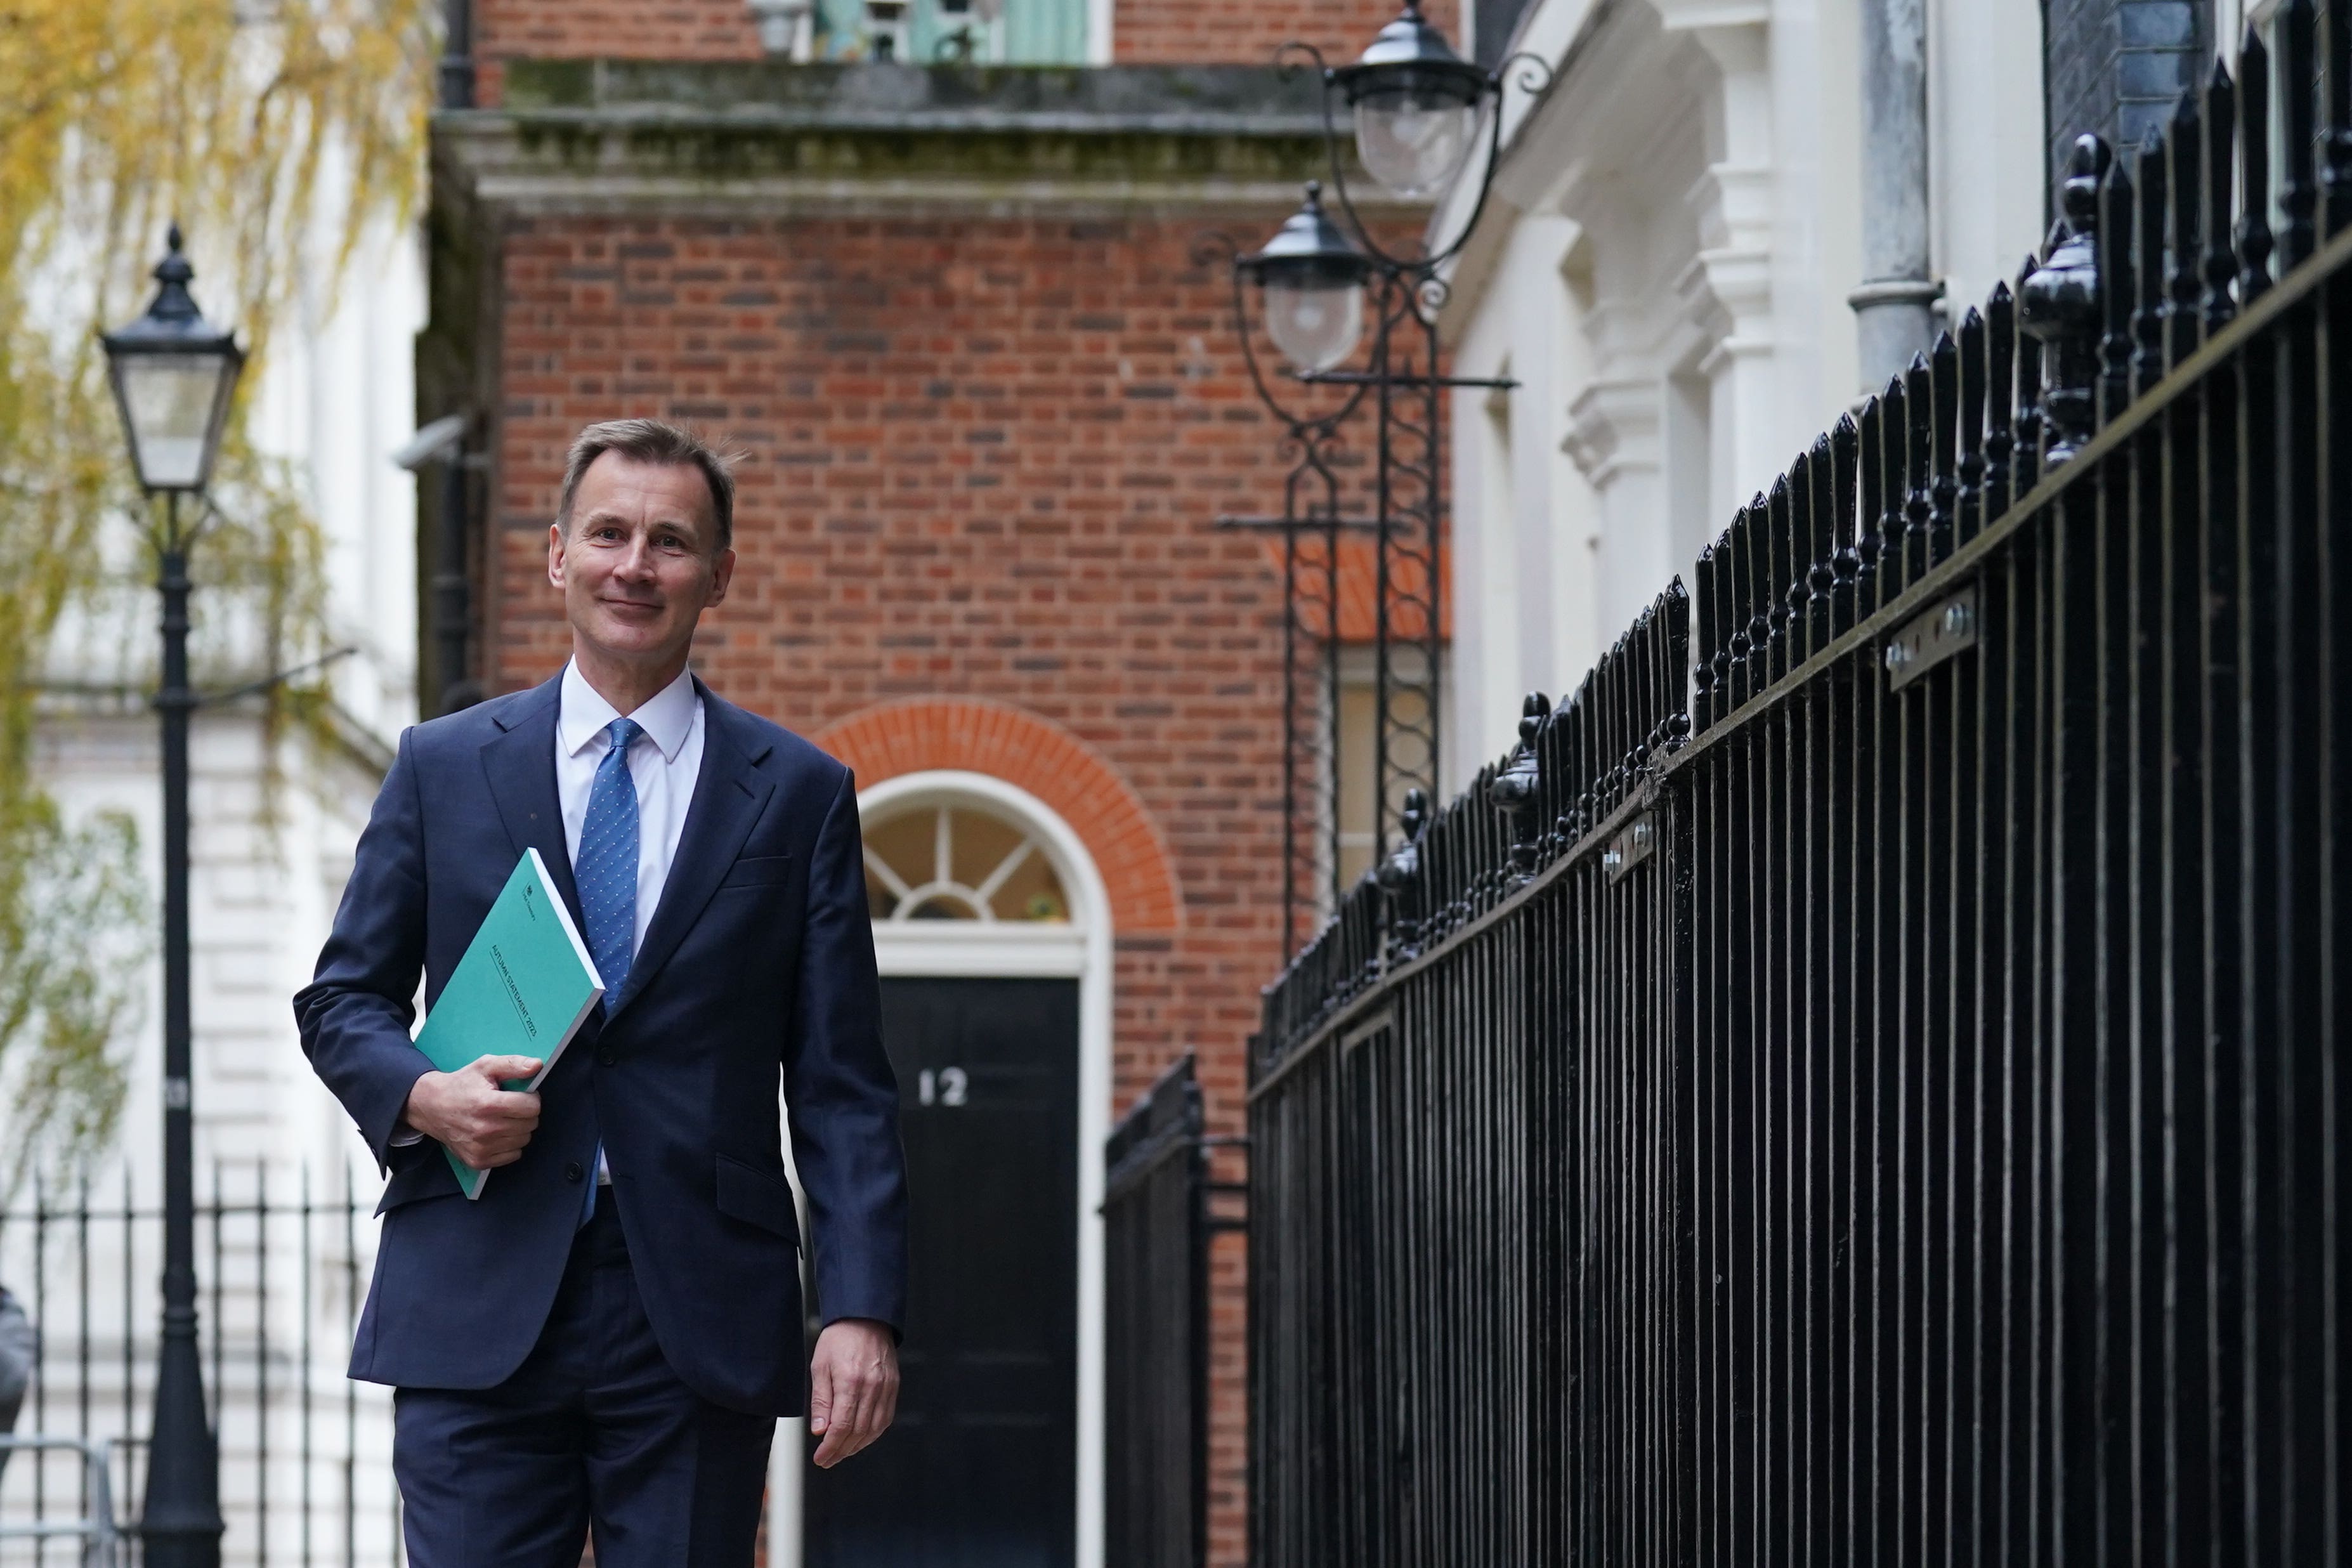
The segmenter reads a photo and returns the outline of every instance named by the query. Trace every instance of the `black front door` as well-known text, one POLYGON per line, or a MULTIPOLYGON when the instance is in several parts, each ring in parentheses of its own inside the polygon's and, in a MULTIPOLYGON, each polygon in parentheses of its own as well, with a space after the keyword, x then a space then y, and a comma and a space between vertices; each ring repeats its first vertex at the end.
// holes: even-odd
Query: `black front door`
POLYGON ((877 1445, 832 1470, 805 1469, 806 1568, 1063 1568, 1075 1559, 1077 986, 1074 981, 919 978, 883 981, 884 1039, 898 1079, 910 1192, 910 1293, 897 1424, 877 1445))

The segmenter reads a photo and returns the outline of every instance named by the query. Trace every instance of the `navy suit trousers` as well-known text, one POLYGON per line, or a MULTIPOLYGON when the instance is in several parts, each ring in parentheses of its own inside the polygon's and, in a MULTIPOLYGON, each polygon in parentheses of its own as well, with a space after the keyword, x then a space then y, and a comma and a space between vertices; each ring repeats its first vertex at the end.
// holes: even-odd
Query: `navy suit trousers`
POLYGON ((407 1549, 414 1568, 576 1568, 591 1531, 599 1568, 750 1568, 755 1549, 774 1419, 725 1408, 698 1396, 674 1374, 656 1342, 633 1272, 613 1193, 606 1190, 593 1219, 576 1234, 547 1324, 525 1360, 503 1383, 486 1390, 397 1389, 394 1463, 404 1500, 407 1549))

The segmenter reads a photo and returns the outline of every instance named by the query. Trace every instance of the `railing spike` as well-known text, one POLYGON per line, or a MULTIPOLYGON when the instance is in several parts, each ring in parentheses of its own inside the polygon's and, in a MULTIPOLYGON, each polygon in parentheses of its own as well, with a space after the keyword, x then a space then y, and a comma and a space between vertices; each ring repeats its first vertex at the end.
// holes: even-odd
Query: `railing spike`
POLYGON ((1843 415, 1832 433, 1834 512, 1832 570, 1831 637, 1841 635, 1855 623, 1854 608, 1861 567, 1858 546, 1862 513, 1861 487, 1863 481, 1862 426, 1851 414, 1843 415))
POLYGON ((2293 270, 2313 253, 2317 240, 2315 221, 2319 188, 2315 163, 2315 97, 2317 91, 2314 0, 2284 0, 2274 24, 2279 47, 2276 61, 2276 93, 2282 115, 2282 149, 2284 159, 2279 201, 2283 222, 2279 232, 2279 258, 2282 272, 2293 270))
MULTIPOLYGON (((1832 638, 1833 598, 1842 466, 1830 431, 1819 435, 1810 451, 1808 474, 1811 520, 1808 534, 1808 566, 1804 574, 1808 657, 1825 651, 1832 638)), ((1840 422, 1851 429, 1849 418, 1840 422)))
MULTIPOLYGON (((2016 411, 2011 464, 2011 504, 2032 490, 2039 481, 2043 418, 2042 409, 2043 356, 2039 340, 2024 330, 2021 309, 2019 313, 2019 330, 2012 338, 2016 360, 2016 411)), ((2037 258, 2028 255, 2017 279, 2016 293, 2019 301, 2040 265, 2037 258)))
POLYGON ((1760 588, 1768 622, 1766 632, 1763 685, 1770 686, 1790 668, 1789 610, 1784 585, 1790 581, 1790 564, 1793 552, 1790 479, 1786 473, 1775 478, 1767 502, 1765 574, 1760 588))
POLYGON ((1907 523, 1906 507, 1909 492, 1906 461, 1908 447, 1908 395, 1904 376, 1892 377, 1882 397, 1881 452, 1883 479, 1877 551, 1873 572, 1876 591, 1872 608, 1882 607, 1899 595, 1904 584, 1903 563, 1907 523))
POLYGON ((1748 658, 1744 668, 1742 701, 1751 700, 1769 685, 1769 503, 1760 491, 1751 500, 1747 513, 1746 549, 1742 557, 1742 602, 1747 611, 1748 658))
POLYGON ((1905 530, 1894 584, 1898 592, 1908 588, 1925 572, 1931 556, 1936 508, 1934 500, 1937 404, 1933 366, 1927 353, 1916 354, 1906 377, 1906 468, 1909 490, 1905 501, 1905 530))
POLYGON ((1710 662, 1714 676, 1707 728, 1719 721, 1736 701, 1731 684, 1733 663, 1731 644, 1734 621, 1734 579, 1733 529, 1727 528, 1714 546, 1715 568, 1707 584, 1708 599, 1701 605, 1713 648, 1710 662))
POLYGON ((2132 252, 2136 191, 2123 160, 2116 160, 2107 174, 2103 195, 2104 211, 2098 236, 2098 278, 2105 330, 2101 343, 2100 411, 2103 422, 2116 418, 2131 400, 2134 350, 2132 314, 2137 300, 2132 252))
POLYGON ((1811 455, 1809 450, 1799 453, 1788 473, 1788 549, 1782 562, 1784 581, 1783 605, 1786 637, 1781 668, 1784 673, 1801 665, 1811 654, 1810 623, 1807 609, 1813 488, 1811 455))
POLYGON ((1662 599, 1661 616, 1664 626, 1663 645, 1658 663, 1661 696, 1667 709, 1666 748, 1674 752, 1687 744, 1695 732, 1694 715, 1683 705, 1683 672, 1690 658, 1693 632, 1693 598, 1679 574, 1672 578, 1662 599))
POLYGON ((2180 363, 2195 352, 2202 337, 2203 259, 2202 229, 2205 216, 2202 194, 2204 141, 2201 102, 2193 91, 2180 97, 2167 134, 2168 166, 2172 183, 2168 296, 2166 310, 2168 370, 2180 363))
POLYGON ((1716 546, 1711 543, 1703 548, 1696 563, 1696 574, 1701 595, 1702 616, 1693 671, 1694 692, 1692 715, 1695 729, 1703 734, 1712 720, 1711 700, 1717 678, 1710 644, 1713 609, 1717 596, 1715 575, 1717 564, 1716 546))
POLYGON ((1958 487, 1954 512, 1954 542, 1963 543, 1976 536, 1982 527, 1986 461, 1983 450, 1989 375, 1987 358, 1989 342, 1985 318, 1979 309, 1972 306, 1964 313, 1958 333, 1958 487))
POLYGON ((2326 119, 2323 139, 2324 164, 2320 184, 2324 202, 2326 236, 2332 237, 2352 226, 2352 15, 2347 15, 2347 0, 2331 0, 2326 16, 2324 60, 2320 75, 2326 90, 2326 119))
POLYGON ((1883 543, 1886 407, 1884 395, 1874 395, 1865 403, 1859 428, 1857 464, 1857 492, 1854 521, 1856 566, 1853 618, 1858 621, 1867 616, 1876 605, 1878 563, 1883 543))
POLYGON ((2237 306, 2231 291, 2238 269, 2233 223, 2233 184, 2237 124, 2236 88, 2225 63, 2217 59, 2205 93, 2205 187, 2209 205, 2204 220, 2205 235, 2203 321, 2208 333, 2220 330, 2234 316, 2237 306))
POLYGON ((1952 333, 1948 330, 1939 334, 1930 358, 1932 405, 1932 458, 1934 476, 1930 495, 1931 512, 1926 549, 1923 552, 1923 571, 1950 556, 1956 533, 1956 513, 1959 486, 1957 442, 1959 416, 1959 349, 1952 333))
POLYGON ((1537 816, 1539 860, 1547 863, 1565 852, 1569 843, 1559 829, 1566 796, 1566 741, 1570 721, 1565 693, 1561 700, 1554 704, 1538 737, 1538 763, 1541 773, 1537 816))
POLYGON ((1594 791, 1598 698, 1596 692, 1597 671, 1589 672, 1580 685, 1576 700, 1576 725, 1574 732, 1574 769, 1571 781, 1578 788, 1575 836, 1580 837, 1596 826, 1597 799, 1594 791))
POLYGON ((2269 262, 2274 244, 2268 216, 2271 204, 2269 155, 2271 60, 2258 29, 2249 23, 2240 49, 2239 138, 2243 206, 2235 228, 2238 266, 2238 289, 2241 307, 2249 306, 2271 287, 2269 262))
POLYGON ((1622 698, 1625 638, 1622 633, 1613 644, 1601 667, 1596 687, 1597 702, 1595 736, 1597 747, 1595 765, 1599 772, 1596 792, 1601 814, 1605 816, 1617 803, 1622 771, 1623 719, 1622 698))
POLYGON ((1749 693, 1748 664, 1753 646, 1748 628, 1748 556, 1751 549, 1750 528, 1751 508, 1740 508, 1727 534, 1729 559, 1725 569, 1726 646, 1729 665, 1724 680, 1717 684, 1723 694, 1722 711, 1727 714, 1744 705, 1749 693))
POLYGON ((2132 324, 2137 347, 2133 360, 2134 395, 2146 396, 2162 379, 2165 373, 2165 233, 2169 197, 2168 154, 2161 135, 2152 136, 2137 156, 2135 269, 2136 308, 2132 324))
POLYGON ((2012 500, 2013 466, 2016 440, 2012 422, 2015 391, 2017 331, 2014 294, 2005 279, 1996 285, 1989 298, 1986 311, 1988 390, 1985 447, 1985 477, 1984 516, 1987 521, 2004 516, 2012 500))
POLYGON ((1554 815, 1551 836, 1559 853, 1563 853, 1575 842, 1574 810, 1575 798, 1574 775, 1578 720, 1574 694, 1569 695, 1554 707, 1550 728, 1555 733, 1550 744, 1547 794, 1554 815))

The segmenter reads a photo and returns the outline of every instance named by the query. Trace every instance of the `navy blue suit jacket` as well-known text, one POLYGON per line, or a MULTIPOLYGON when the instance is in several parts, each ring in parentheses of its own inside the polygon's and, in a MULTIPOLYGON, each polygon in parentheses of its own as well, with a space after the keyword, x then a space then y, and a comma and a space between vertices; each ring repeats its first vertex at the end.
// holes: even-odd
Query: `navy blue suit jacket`
POLYGON ((854 784, 848 769, 798 737, 717 698, 697 680, 706 721, 703 760, 674 863, 623 991, 591 1016, 542 1086, 542 1120, 519 1162, 496 1171, 478 1202, 462 1197, 438 1144, 391 1145, 412 1085, 431 1066, 410 1042, 419 975, 429 1008, 526 847, 535 846, 579 921, 553 768, 559 679, 409 729, 375 805, 314 981, 293 1000, 304 1051, 392 1174, 383 1195, 382 1244, 350 1366, 354 1379, 419 1387, 484 1389, 506 1380, 532 1348, 555 1298, 601 1136, 637 1284, 660 1347, 680 1380, 711 1402, 752 1414, 800 1414, 807 1393, 798 1229, 782 1162, 776 1098, 780 1067, 798 1172, 809 1202, 817 1299, 826 1322, 853 1316, 900 1326, 905 1302, 905 1188, 895 1083, 879 1038, 879 1003, 854 784))

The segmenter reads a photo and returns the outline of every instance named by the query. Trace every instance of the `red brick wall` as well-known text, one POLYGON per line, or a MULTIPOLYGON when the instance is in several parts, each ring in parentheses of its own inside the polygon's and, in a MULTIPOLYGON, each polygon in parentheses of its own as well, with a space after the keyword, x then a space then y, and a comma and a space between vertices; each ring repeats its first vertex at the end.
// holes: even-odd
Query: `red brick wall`
MULTIPOLYGON (((1333 66, 1352 60, 1402 8, 1399 0, 1118 0, 1113 30, 1113 50, 1118 64, 1217 62, 1252 64, 1268 63, 1280 45, 1295 39, 1315 45, 1333 66)), ((1460 47, 1454 0, 1434 0, 1423 13, 1460 47)))
POLYGON ((743 0, 656 0, 635 5, 617 0, 478 0, 475 9, 477 54, 491 58, 560 58, 584 57, 697 60, 761 58, 761 51, 753 16, 743 0))
MULTIPOLYGON (((698 642, 698 666, 719 691, 806 734, 893 700, 971 698, 1024 710, 1074 738, 1140 802, 1172 868, 1181 912, 1171 929, 1118 937, 1115 977, 1117 1102, 1124 1107, 1175 1054, 1196 1047, 1213 1117, 1237 1131, 1245 1082, 1243 1046, 1276 958, 1280 888, 1278 586, 1256 539, 1212 528, 1219 512, 1263 510, 1280 495, 1277 444, 1240 374, 1222 266, 1195 269, 1186 253, 1203 226, 1257 233, 1272 214, 1190 214, 1171 219, 532 220, 511 230, 503 260, 505 338, 489 685, 495 691, 538 680, 560 666, 569 642, 542 566, 564 447, 583 422, 632 413, 688 420, 741 447, 735 589, 698 642)), ((1237 1247, 1219 1260, 1216 1563, 1242 1562, 1242 1279, 1237 1247)))
MULTIPOLYGON (((509 59, 579 58, 708 60, 759 58, 762 55, 756 28, 744 0, 660 0, 634 5, 622 0, 476 0, 475 54, 481 66, 477 96, 485 106, 499 103, 502 62, 509 59)), ((1121 64, 1266 63, 1278 45, 1294 38, 1315 43, 1334 64, 1353 58, 1399 9, 1398 0, 1117 0, 1113 29, 1115 59, 1121 64)), ((1437 0, 1426 12, 1459 45, 1454 0, 1437 0)))
POLYGON ((477 101, 488 108, 502 102, 503 63, 510 59, 587 58, 689 60, 740 60, 763 58, 757 28, 744 0, 655 0, 633 5, 626 0, 476 0, 474 11, 477 101))

